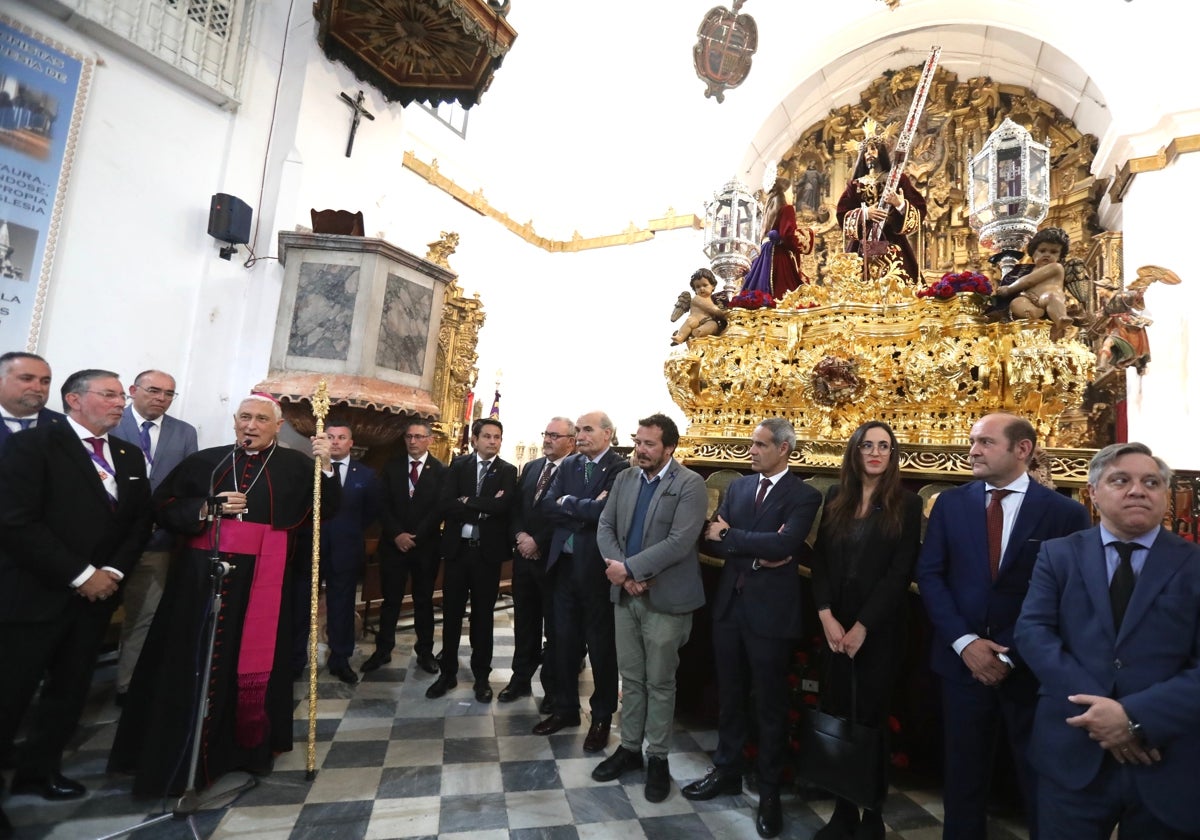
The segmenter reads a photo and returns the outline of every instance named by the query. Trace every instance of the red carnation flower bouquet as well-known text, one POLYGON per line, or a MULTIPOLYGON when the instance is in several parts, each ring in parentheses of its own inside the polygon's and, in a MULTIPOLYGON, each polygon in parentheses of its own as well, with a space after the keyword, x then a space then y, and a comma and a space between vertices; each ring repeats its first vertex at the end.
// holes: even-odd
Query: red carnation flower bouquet
POLYGON ((751 310, 763 308, 775 308, 775 301, 771 295, 761 290, 740 291, 729 303, 730 308, 741 308, 751 310))
POLYGON ((926 298, 949 299, 958 294, 973 293, 985 296, 990 296, 993 290, 990 280, 984 275, 969 271, 958 273, 945 273, 942 278, 926 288, 917 291, 917 297, 926 298))

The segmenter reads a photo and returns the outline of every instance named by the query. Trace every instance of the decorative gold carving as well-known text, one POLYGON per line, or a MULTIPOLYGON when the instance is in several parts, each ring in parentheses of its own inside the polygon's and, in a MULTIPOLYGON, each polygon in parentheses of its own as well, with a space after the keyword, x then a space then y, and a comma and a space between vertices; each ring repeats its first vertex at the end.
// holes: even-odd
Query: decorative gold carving
POLYGON ((449 269, 448 257, 456 251, 459 240, 459 233, 442 231, 438 240, 428 244, 428 250, 425 259, 445 268, 449 269))
MULTIPOLYGON (((308 715, 306 752, 306 770, 308 779, 315 778, 316 769, 317 683, 318 662, 317 656, 320 562, 322 487, 323 469, 328 466, 319 458, 314 461, 310 582, 310 619, 307 649, 308 653, 309 679, 308 715)), ((323 434, 330 405, 330 400, 326 381, 321 379, 310 400, 316 435, 323 434)))
POLYGON ((635 244, 653 239, 657 232, 684 228, 701 229, 704 221, 694 214, 679 215, 670 207, 661 218, 649 220, 642 229, 631 223, 622 233, 586 238, 576 231, 570 240, 554 240, 537 234, 532 221, 520 223, 488 202, 481 189, 470 192, 439 172, 436 158, 430 164, 419 160, 412 151, 406 151, 403 156, 404 167, 481 215, 491 218, 530 244, 552 253, 564 252, 568 253, 607 247, 635 244))
MULTIPOLYGON (((1094 224, 1100 191, 1089 170, 1097 144, 1095 137, 1082 134, 1063 113, 1022 86, 999 84, 984 76, 960 81, 955 73, 938 68, 924 114, 913 140, 905 171, 928 202, 924 227, 911 237, 927 281, 935 279, 945 272, 969 269, 999 278, 986 264, 987 253, 980 253, 977 237, 968 222, 965 194, 970 156, 981 148, 991 131, 1007 117, 1031 131, 1038 140, 1050 139, 1052 156, 1051 207, 1045 224, 1063 227, 1071 237, 1074 251, 1084 252, 1096 231, 1094 224)), ((779 162, 777 176, 789 178, 796 186, 795 208, 800 222, 812 226, 818 241, 814 254, 805 258, 802 267, 806 275, 822 281, 837 270, 833 263, 842 250, 842 233, 836 222, 836 205, 854 166, 854 149, 863 141, 863 125, 869 117, 878 125, 898 124, 905 117, 923 65, 916 65, 880 75, 861 92, 859 102, 832 110, 824 119, 805 128, 779 162)))
MULTIPOLYGON (((909 478, 962 481, 972 477, 967 445, 923 444, 906 443, 902 449, 900 467, 902 474, 909 478)), ((695 437, 689 435, 682 439, 676 454, 690 466, 709 468, 744 467, 748 462, 749 438, 695 437)), ((845 446, 844 440, 801 440, 789 459, 789 466, 805 473, 834 474, 839 472, 845 446)), ((1045 463, 1052 472, 1055 484, 1063 487, 1078 488, 1086 486, 1088 464, 1095 453, 1095 449, 1073 449, 1053 448, 1043 451, 1045 463)))
POLYGON ((455 282, 447 286, 438 339, 433 398, 440 408, 440 421, 433 425, 434 438, 430 448, 439 459, 446 460, 456 451, 464 426, 471 421, 466 415, 466 396, 478 380, 477 351, 478 334, 486 318, 478 293, 472 298, 465 298, 455 282))
POLYGON ((861 281, 861 260, 855 255, 841 255, 826 286, 804 286, 784 298, 777 310, 729 310, 729 326, 722 336, 698 338, 669 356, 664 365, 669 393, 690 419, 688 435, 745 437, 764 416, 781 416, 793 423, 802 441, 844 440, 859 424, 870 419, 885 419, 904 443, 965 444, 971 423, 990 411, 1008 409, 1030 418, 1047 444, 1055 445, 1059 418, 1067 410, 1079 411, 1095 365, 1092 349, 1076 340, 1049 341, 1049 322, 986 323, 983 317, 984 297, 966 293, 947 300, 917 299, 910 288, 861 281))
POLYGON ((1125 193, 1136 174, 1161 170, 1172 164, 1180 155, 1200 150, 1200 133, 1176 138, 1153 155, 1128 159, 1115 176, 1108 193, 1111 202, 1118 203, 1122 201, 1125 193))

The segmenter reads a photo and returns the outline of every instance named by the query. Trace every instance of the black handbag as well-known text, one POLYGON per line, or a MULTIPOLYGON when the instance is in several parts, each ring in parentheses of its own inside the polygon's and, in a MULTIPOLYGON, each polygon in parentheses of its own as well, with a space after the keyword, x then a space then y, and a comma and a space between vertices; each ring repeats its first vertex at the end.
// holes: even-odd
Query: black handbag
POLYGON ((851 714, 849 720, 817 709, 806 709, 806 720, 800 735, 800 748, 797 760, 797 775, 816 787, 826 790, 863 808, 879 809, 886 795, 884 764, 886 752, 886 735, 881 729, 855 722, 853 712, 857 710, 857 682, 855 665, 851 658, 851 714))

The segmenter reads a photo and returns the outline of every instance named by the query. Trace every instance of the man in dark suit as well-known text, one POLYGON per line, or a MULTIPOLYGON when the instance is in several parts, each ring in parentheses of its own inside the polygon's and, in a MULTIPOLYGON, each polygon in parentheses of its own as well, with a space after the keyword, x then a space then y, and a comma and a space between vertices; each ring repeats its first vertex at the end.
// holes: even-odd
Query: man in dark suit
POLYGON ((1028 420, 999 412, 982 417, 971 429, 969 456, 976 481, 941 493, 932 511, 917 568, 917 580, 933 629, 931 669, 941 677, 945 742, 944 778, 945 834, 947 840, 983 840, 986 834, 986 808, 998 735, 1002 727, 1010 744, 1033 838, 1036 834, 1036 788, 1027 750, 1038 684, 1013 639, 1013 631, 1041 542, 1090 527, 1090 517, 1082 505, 1031 480, 1026 469, 1036 443, 1036 432, 1028 420))
POLYGON ((689 640, 693 612, 705 603, 697 546, 707 510, 707 492, 702 478, 672 458, 680 437, 673 419, 659 413, 640 420, 634 440, 634 453, 639 469, 624 471, 617 477, 598 525, 597 544, 603 558, 615 612, 616 647, 622 687, 621 744, 592 771, 592 778, 602 782, 614 780, 629 770, 643 767, 642 742, 646 742, 646 773, 644 795, 649 802, 662 802, 670 794, 671 783, 668 756, 673 727, 679 650, 689 640))
MULTIPOLYGON (((139 373, 128 390, 131 399, 114 433, 123 439, 138 444, 144 455, 152 493, 179 463, 198 449, 196 428, 167 414, 176 394, 175 378, 161 371, 148 370, 139 373)), ((168 530, 155 528, 139 562, 125 580, 123 599, 125 614, 121 635, 116 688, 117 705, 122 705, 147 633, 151 625, 165 585, 173 540, 168 530)))
POLYGON ((1142 443, 1117 443, 1100 450, 1089 467, 1090 494, 1100 514, 1100 526, 1043 544, 1015 632, 1024 657, 1041 682, 1031 745, 1031 759, 1039 774, 1039 832, 1043 839, 1108 838, 1119 823, 1121 837, 1178 840, 1200 837, 1200 799, 1196 795, 1196 780, 1200 775, 1200 548, 1161 528, 1169 503, 1171 470, 1142 443))
POLYGON ((541 682, 544 692, 543 711, 548 714, 556 689, 555 657, 556 651, 553 612, 553 576, 545 570, 555 526, 537 506, 564 460, 575 450, 575 423, 564 417, 555 417, 549 421, 543 434, 543 456, 526 464, 519 480, 517 497, 513 507, 511 525, 514 546, 512 583, 515 645, 510 683, 496 696, 500 702, 509 702, 531 694, 531 679, 541 663, 541 682), (545 646, 543 650, 543 627, 545 631, 545 646))
MULTIPOLYGON (((355 602, 358 582, 365 564, 365 533, 376 518, 377 492, 375 471, 350 456, 353 445, 352 430, 344 420, 334 419, 325 426, 329 440, 331 466, 341 486, 341 499, 336 514, 321 524, 320 574, 325 583, 326 621, 329 650, 327 665, 329 673, 345 683, 357 684, 358 676, 348 663, 354 649, 355 602)), ((293 579, 293 676, 299 676, 308 661, 308 644, 310 632, 311 562, 301 562, 293 579)), ((311 546, 312 534, 310 529, 298 536, 301 543, 306 539, 311 546)))
POLYGON ((768 418, 757 426, 751 436, 750 463, 756 475, 743 476, 730 484, 713 521, 707 526, 702 550, 725 561, 712 606, 714 654, 719 696, 719 739, 712 770, 703 778, 682 788, 685 798, 704 801, 724 793, 741 793, 742 755, 748 729, 748 711, 745 707, 746 685, 750 684, 755 702, 759 750, 757 765, 759 801, 757 831, 766 838, 781 831, 780 779, 784 768, 788 702, 787 669, 792 647, 801 632, 801 595, 797 564, 800 551, 820 508, 821 494, 788 471, 788 461, 796 440, 793 427, 783 418, 768 418))
POLYGON ((390 661, 395 642, 395 632, 407 583, 410 579, 416 637, 414 651, 417 665, 428 674, 438 673, 439 665, 433 654, 434 615, 433 594, 438 565, 441 518, 439 506, 441 485, 447 467, 428 452, 432 436, 430 423, 419 419, 409 423, 405 433, 406 455, 393 458, 384 466, 380 478, 380 540, 377 552, 383 600, 375 650, 361 666, 362 674, 370 673, 390 661))
POLYGON ((62 414, 45 407, 49 396, 51 381, 51 369, 43 358, 35 354, 23 352, 7 352, 0 356, 0 450, 4 446, 9 437, 16 432, 35 427, 40 423, 57 422, 63 418, 62 414))
POLYGON ((565 460, 539 505, 556 526, 546 567, 554 573, 554 616, 558 651, 555 666, 559 678, 552 713, 533 728, 534 734, 549 735, 569 726, 579 726, 578 658, 586 641, 595 687, 590 702, 592 722, 584 741, 584 750, 597 753, 607 746, 612 716, 617 710, 618 675, 615 648, 614 615, 605 565, 596 545, 596 529, 610 489, 618 473, 629 467, 629 462, 611 449, 614 427, 606 413, 594 412, 581 416, 577 422, 576 453, 565 460))
POLYGON ((493 648, 493 622, 502 562, 510 556, 509 512, 516 494, 517 468, 498 457, 504 430, 498 418, 477 419, 472 426, 473 453, 452 462, 441 488, 441 508, 445 522, 440 548, 445 565, 443 596, 443 642, 438 680, 426 691, 426 698, 437 699, 457 685, 458 651, 468 598, 471 606, 470 637, 474 696, 478 702, 489 703, 493 697, 489 681, 493 648))
POLYGON ((83 797, 85 786, 60 774, 63 749, 73 733, 86 700, 100 646, 119 597, 120 582, 136 564, 149 533, 152 516, 144 459, 137 446, 107 434, 119 424, 126 399, 115 372, 85 369, 69 376, 61 389, 68 418, 13 435, 0 454, 0 675, 0 754, 8 753, 40 680, 45 682, 28 722, 27 738, 16 757, 15 793, 35 793, 50 800, 83 797))

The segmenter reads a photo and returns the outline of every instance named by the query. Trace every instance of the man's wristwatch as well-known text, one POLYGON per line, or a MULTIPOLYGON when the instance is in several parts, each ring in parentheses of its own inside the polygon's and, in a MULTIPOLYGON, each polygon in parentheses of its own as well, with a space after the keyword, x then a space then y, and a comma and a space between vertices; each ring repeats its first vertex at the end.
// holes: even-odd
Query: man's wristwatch
POLYGON ((1128 732, 1131 737, 1140 743, 1143 736, 1143 728, 1141 724, 1131 717, 1128 717, 1128 732))
POLYGON ((723 540, 727 535, 730 529, 729 527, 722 527, 718 532, 718 540, 723 540))

